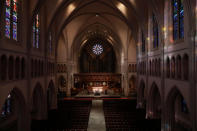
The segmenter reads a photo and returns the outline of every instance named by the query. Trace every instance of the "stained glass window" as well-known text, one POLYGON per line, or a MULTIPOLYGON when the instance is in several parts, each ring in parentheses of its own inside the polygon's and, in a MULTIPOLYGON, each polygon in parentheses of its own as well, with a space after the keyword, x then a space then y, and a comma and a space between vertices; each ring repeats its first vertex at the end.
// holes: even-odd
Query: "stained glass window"
POLYGON ((180 6, 179 4, 180 8, 179 11, 180 9, 179 14, 179 18, 180 20, 179 19, 180 28, 179 33, 180 31, 179 36, 180 38, 184 38, 184 11, 183 4, 183 0, 180 0, 180 6))
POLYGON ((102 45, 98 44, 95 44, 92 49, 93 53, 97 55, 98 55, 102 54, 103 50, 103 49, 102 45))
POLYGON ((18 37, 17 35, 18 29, 17 31, 18 21, 18 1, 16 0, 6 0, 5 5, 5 35, 7 38, 11 38, 17 41, 18 40, 17 37, 18 37))
POLYGON ((11 95, 9 94, 3 106, 1 113, 1 117, 5 117, 11 113, 11 95))
POLYGON ((144 34, 145 33, 141 32, 141 36, 142 48, 142 52, 145 52, 145 47, 146 49, 145 44, 145 39, 144 34))
POLYGON ((17 0, 14 0, 13 3, 13 39, 16 40, 17 40, 17 21, 18 23, 17 18, 17 0))
POLYGON ((9 38, 10 38, 10 20, 11 16, 10 18, 11 10, 11 1, 10 0, 6 0, 6 13, 5 17, 6 15, 5 20, 5 36, 9 38))
POLYGON ((35 48, 39 48, 39 44, 40 34, 40 24, 39 15, 37 14, 34 19, 33 26, 33 47, 35 48))
POLYGON ((153 48, 157 48, 159 45, 159 37, 158 24, 155 16, 154 13, 152 17, 153 27, 153 48))
POLYGON ((176 40, 184 38, 184 11, 183 4, 183 0, 172 0, 173 14, 173 39, 176 40))

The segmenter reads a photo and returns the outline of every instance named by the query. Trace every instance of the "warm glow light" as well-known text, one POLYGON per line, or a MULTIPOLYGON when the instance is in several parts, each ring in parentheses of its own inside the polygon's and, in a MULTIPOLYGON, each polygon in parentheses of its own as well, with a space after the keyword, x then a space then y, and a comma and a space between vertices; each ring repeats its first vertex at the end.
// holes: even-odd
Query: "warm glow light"
POLYGON ((126 17, 127 15, 127 9, 125 5, 119 2, 117 5, 117 7, 126 17))
POLYGON ((151 40, 149 39, 151 38, 147 37, 147 41, 151 40))
POLYGON ((130 1, 135 8, 136 6, 135 0, 130 0, 130 1))
POLYGON ((169 27, 169 30, 172 31, 174 29, 171 27, 169 27))
POLYGON ((67 9, 67 14, 66 12, 67 16, 71 14, 74 10, 76 8, 74 4, 73 3, 69 5, 67 9))
POLYGON ((110 36, 107 37, 111 40, 112 40, 114 39, 110 36))
POLYGON ((162 30, 164 34, 164 39, 168 38, 167 37, 167 31, 166 27, 163 27, 162 30))
POLYGON ((166 31, 166 27, 163 27, 162 30, 163 31, 165 32, 166 31))
POLYGON ((87 41, 87 39, 83 41, 81 45, 83 46, 87 41))

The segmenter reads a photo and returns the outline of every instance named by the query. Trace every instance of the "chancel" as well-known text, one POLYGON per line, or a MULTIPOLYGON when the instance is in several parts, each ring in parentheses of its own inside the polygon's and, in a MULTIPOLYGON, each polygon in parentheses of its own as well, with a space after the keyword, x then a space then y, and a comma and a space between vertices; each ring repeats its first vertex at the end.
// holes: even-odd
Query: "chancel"
POLYGON ((0 131, 197 131, 197 39, 197 0, 0 0, 0 131))

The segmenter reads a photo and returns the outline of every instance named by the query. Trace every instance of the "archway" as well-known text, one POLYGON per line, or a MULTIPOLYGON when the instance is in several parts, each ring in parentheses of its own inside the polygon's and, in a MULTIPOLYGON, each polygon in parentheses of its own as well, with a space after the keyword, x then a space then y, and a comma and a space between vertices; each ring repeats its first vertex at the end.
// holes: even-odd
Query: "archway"
POLYGON ((31 131, 41 131, 45 130, 45 123, 44 121, 46 118, 47 113, 46 108, 46 103, 44 97, 44 93, 41 85, 39 84, 41 83, 37 83, 34 89, 32 97, 32 109, 31 114, 32 118, 31 125, 31 131))
POLYGON ((167 108, 165 117, 166 117, 167 122, 165 126, 165 128, 169 128, 166 130, 173 131, 190 131, 192 130, 191 126, 189 108, 188 110, 187 104, 185 100, 183 95, 181 93, 177 88, 178 87, 174 87, 170 92, 167 98, 166 103, 165 103, 167 108))
POLYGON ((146 97, 145 88, 145 84, 143 80, 141 80, 140 85, 138 89, 138 95, 137 93, 138 97, 138 107, 141 108, 146 108, 146 97))
POLYGON ((32 119, 37 120, 43 119, 42 118, 44 114, 44 104, 45 106, 44 99, 44 95, 43 90, 40 84, 38 83, 35 87, 33 92, 32 101, 32 113, 31 111, 32 115, 32 119))
POLYGON ((150 90, 148 104, 148 108, 149 108, 148 112, 148 116, 153 119, 161 119, 161 97, 160 92, 158 86, 154 83, 153 83, 150 90))
POLYGON ((23 95, 19 89, 18 88, 14 88, 8 95, 8 96, 5 101, 5 103, 1 111, 0 122, 0 130, 7 131, 25 131, 29 130, 28 123, 28 117, 27 113, 25 100, 23 95))
POLYGON ((62 98, 66 97, 67 89, 66 90, 67 84, 67 83, 66 79, 64 75, 60 75, 58 79, 58 92, 57 93, 58 99, 62 99, 62 98))
POLYGON ((55 97, 56 96, 55 93, 55 87, 53 81, 51 80, 48 87, 47 92, 47 109, 50 110, 52 109, 56 102, 54 101, 56 100, 55 97))
POLYGON ((137 97, 136 83, 136 77, 133 75, 132 75, 129 80, 129 94, 133 97, 137 97))

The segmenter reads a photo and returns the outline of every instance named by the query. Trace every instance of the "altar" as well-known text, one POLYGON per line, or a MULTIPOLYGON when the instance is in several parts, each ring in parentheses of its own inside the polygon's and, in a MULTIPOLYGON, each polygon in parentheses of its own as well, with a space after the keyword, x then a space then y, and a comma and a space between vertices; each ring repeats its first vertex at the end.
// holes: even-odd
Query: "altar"
POLYGON ((92 87, 93 94, 94 93, 102 93, 103 91, 103 87, 92 87))
MULTIPOLYGON (((83 92, 83 94, 86 94, 87 91, 87 95, 92 94, 106 94, 104 95, 111 94, 121 94, 121 74, 107 73, 83 73, 79 74, 74 74, 74 88, 76 96, 78 93, 83 92)), ((74 93, 73 94, 74 96, 74 93)))

